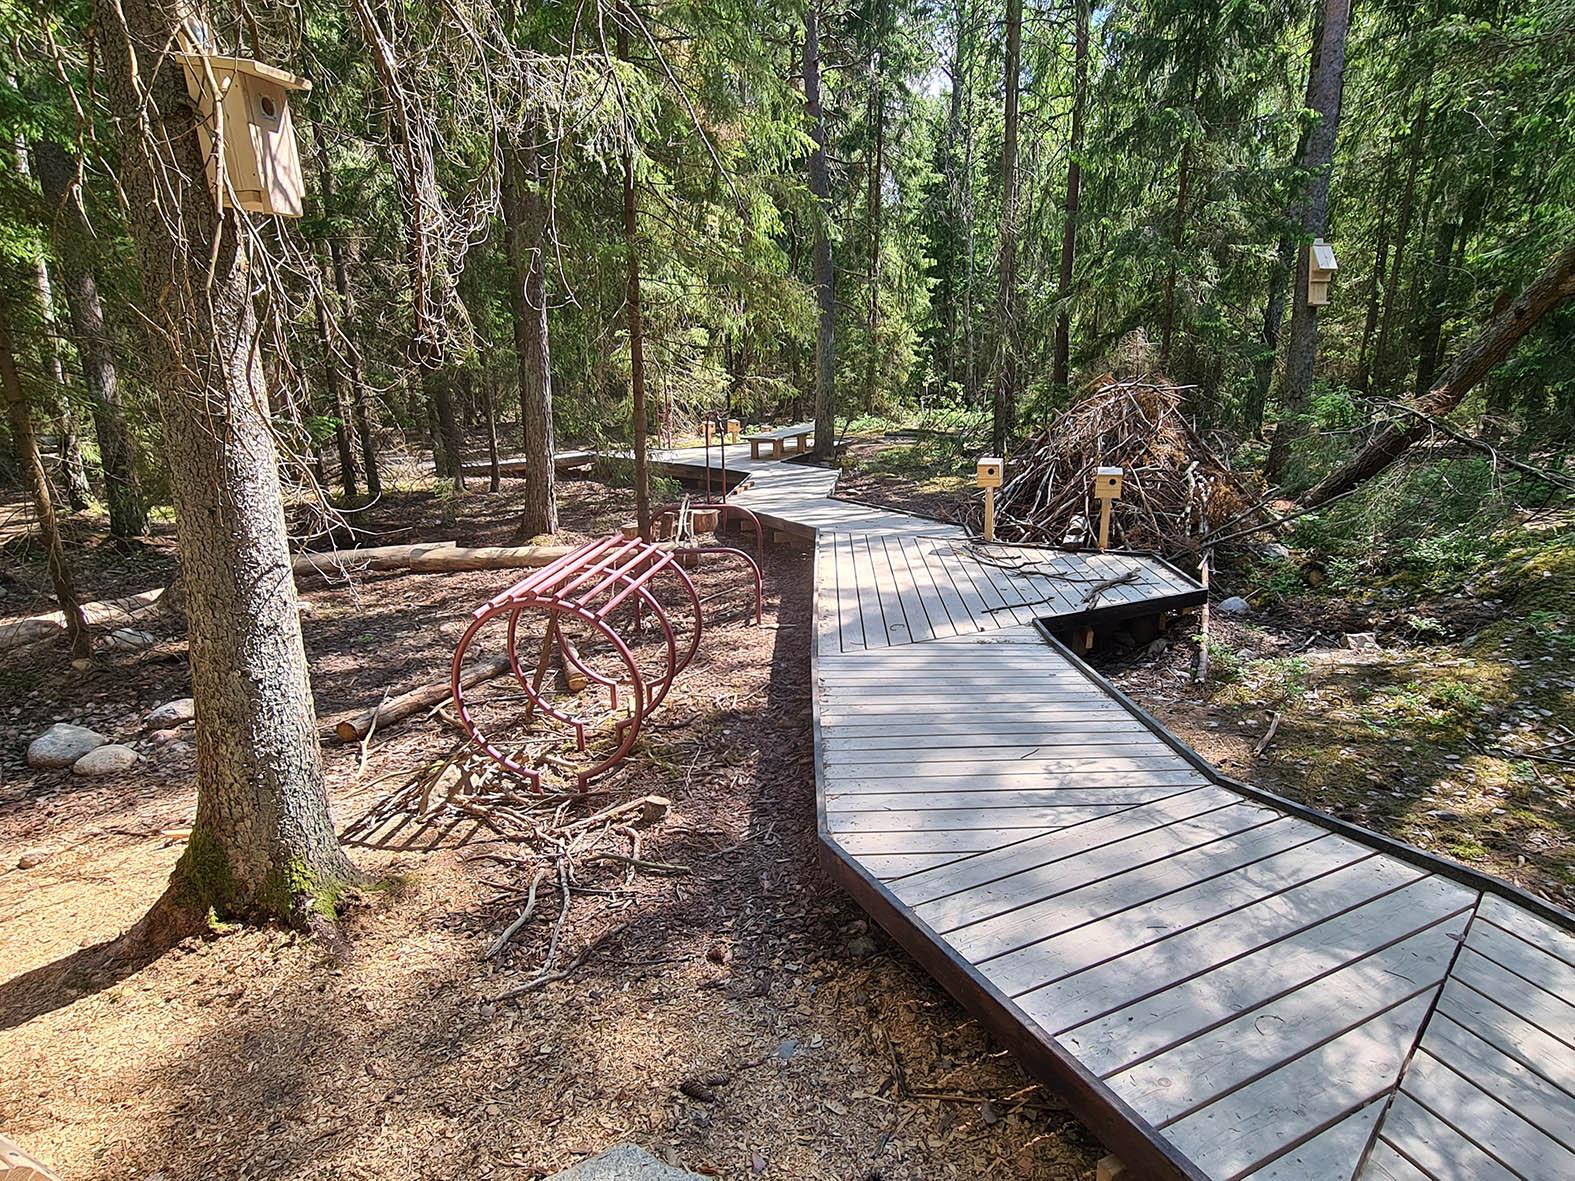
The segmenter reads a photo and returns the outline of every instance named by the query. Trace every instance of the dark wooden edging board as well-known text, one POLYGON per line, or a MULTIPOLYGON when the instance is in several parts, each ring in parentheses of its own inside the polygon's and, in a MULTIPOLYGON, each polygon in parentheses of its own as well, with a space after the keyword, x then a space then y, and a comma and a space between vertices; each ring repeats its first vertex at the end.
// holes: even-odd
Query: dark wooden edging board
POLYGON ((1329 813, 1225 775, 1219 771, 1157 719, 1055 637, 1045 619, 1034 624, 1044 640, 1070 662, 1073 668, 1147 727, 1156 737, 1216 785, 1318 824, 1359 843, 1454 880, 1472 889, 1499 895, 1555 925, 1575 933, 1575 915, 1497 876, 1462 864, 1340 818, 1329 813))
MULTIPOLYGON (((823 867, 890 935, 966 1009, 971 1012, 1038 1077, 1055 1087, 1075 1114, 1138 1176, 1166 1181, 1210 1181, 1154 1127, 1118 1097, 1040 1027, 1016 1009, 972 964, 958 954, 841 847, 829 831, 825 808, 826 788, 819 698, 817 693, 821 622, 818 582, 811 597, 811 681, 818 854, 823 867)), ((1352 840, 1484 892, 1494 893, 1565 929, 1575 932, 1575 916, 1496 876, 1479 871, 1225 775, 1055 637, 1048 619, 1034 623, 1043 640, 1068 660, 1073 669, 1115 701, 1210 782, 1315 823, 1352 840)), ((1148 603, 1156 611, 1196 605, 1206 599, 1207 591, 1148 603)), ((1088 626, 1102 617, 1098 608, 1078 615, 1054 617, 1055 626, 1088 626)))

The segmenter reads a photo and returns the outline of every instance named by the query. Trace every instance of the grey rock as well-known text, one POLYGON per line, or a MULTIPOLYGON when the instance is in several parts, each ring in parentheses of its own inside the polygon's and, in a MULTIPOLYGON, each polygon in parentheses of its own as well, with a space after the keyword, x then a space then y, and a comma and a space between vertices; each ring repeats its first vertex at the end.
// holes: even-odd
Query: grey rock
POLYGON ((1380 646, 1375 633, 1367 632, 1365 633, 1349 633, 1344 636, 1344 643, 1346 648, 1353 651, 1378 651, 1380 646))
POLYGON ((163 729, 176 726, 194 719, 194 700, 188 697, 173 700, 154 708, 145 715, 144 724, 148 729, 163 729))
POLYGON ((110 632, 106 639, 107 647, 119 650, 140 650, 154 646, 158 642, 157 637, 147 632, 130 628, 121 628, 110 632))
POLYGON ((854 958, 861 959, 874 955, 877 949, 874 941, 868 935, 860 935, 848 940, 846 946, 847 953, 854 958))
POLYGON ((57 723, 32 741, 27 750, 27 763, 34 768, 59 768, 71 766, 86 753, 109 742, 108 738, 88 728, 66 723, 57 723))
POLYGON ((1221 601, 1216 608, 1219 612, 1235 615, 1245 614, 1250 610, 1250 606, 1246 600, 1239 596, 1231 596, 1221 601))
POLYGON ((72 766, 73 774, 90 777, 115 774, 127 771, 136 765, 140 757, 133 748, 119 744, 110 744, 98 747, 79 758, 72 766))
POLYGON ((175 741, 180 737, 181 731, 176 728, 167 728, 153 731, 147 736, 154 746, 163 746, 175 741))
POLYGON ((590 1158, 566 1170, 551 1175, 546 1181, 705 1181, 700 1175, 667 1164, 635 1144, 624 1143, 590 1158))
POLYGON ((799 1052, 800 1046, 800 1042, 796 1039, 788 1039, 779 1044, 776 1053, 779 1058, 785 1060, 791 1059, 799 1052))

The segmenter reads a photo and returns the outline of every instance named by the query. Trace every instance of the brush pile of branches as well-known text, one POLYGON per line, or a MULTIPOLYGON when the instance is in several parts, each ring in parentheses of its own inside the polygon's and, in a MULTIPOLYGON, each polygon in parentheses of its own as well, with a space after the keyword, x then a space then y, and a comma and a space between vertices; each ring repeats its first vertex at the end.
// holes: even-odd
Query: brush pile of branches
POLYGON ((1076 546, 1097 543, 1099 506, 1092 496, 1095 471, 1101 467, 1121 467, 1125 473, 1122 498, 1113 505, 1111 546, 1178 556, 1197 553, 1200 538, 1246 511, 1257 501, 1221 454, 1204 440, 1182 409, 1186 388, 1152 376, 1119 377, 1109 372, 1094 382, 1084 395, 1055 418, 1045 431, 1010 456, 1006 482, 997 499, 997 530, 1002 538, 1033 543, 1076 546))

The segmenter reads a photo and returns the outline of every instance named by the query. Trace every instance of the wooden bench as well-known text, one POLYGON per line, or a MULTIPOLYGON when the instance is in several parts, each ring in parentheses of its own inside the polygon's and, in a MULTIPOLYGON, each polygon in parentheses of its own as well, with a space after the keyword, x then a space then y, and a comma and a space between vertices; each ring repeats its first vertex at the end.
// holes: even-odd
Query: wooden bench
POLYGON ((751 459, 757 460, 761 458, 760 452, 762 444, 771 443, 771 459, 782 459, 785 452, 784 444, 788 440, 795 440, 795 452, 802 453, 808 450, 808 441, 814 430, 814 423, 806 422, 769 431, 761 432, 745 436, 751 447, 751 459))

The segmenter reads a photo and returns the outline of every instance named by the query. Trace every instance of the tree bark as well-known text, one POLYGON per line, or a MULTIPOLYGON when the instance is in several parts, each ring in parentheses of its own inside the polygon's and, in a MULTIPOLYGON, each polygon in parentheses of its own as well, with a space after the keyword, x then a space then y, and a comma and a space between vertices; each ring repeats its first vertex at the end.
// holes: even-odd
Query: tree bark
POLYGON ((1359 344, 1356 370, 1352 385, 1361 393, 1366 393, 1370 382, 1373 345, 1378 323, 1392 228, 1390 192, 1394 169, 1394 154, 1392 150, 1387 154, 1378 190, 1381 206, 1374 251, 1374 262, 1368 285, 1363 327, 1359 344))
MULTIPOLYGON (((543 180, 539 147, 532 141, 505 148, 503 185, 506 208, 506 246, 511 267, 510 297, 520 400, 520 432, 527 466, 525 497, 518 529, 522 537, 555 533, 558 527, 554 466, 555 436, 552 407, 553 396, 545 278, 549 222, 541 188, 543 180)), ((527 126, 522 136, 527 140, 539 132, 539 127, 527 126)))
MULTIPOLYGON (((635 127, 631 124, 624 127, 623 158, 623 223, 626 259, 626 318, 629 341, 632 424, 637 525, 641 538, 649 542, 652 537, 647 429, 646 393, 640 275, 641 268, 635 163, 635 127)), ((628 25, 633 17, 624 10, 618 23, 616 45, 619 61, 629 61, 628 25)))
MULTIPOLYGON (((338 306, 339 337, 344 346, 345 372, 349 387, 354 433, 360 444, 361 462, 368 496, 374 500, 381 495, 377 445, 369 407, 369 396, 363 374, 355 330, 355 303, 348 277, 348 265, 344 246, 336 227, 328 234, 327 241, 334 288, 338 306)), ((315 154, 324 215, 337 217, 337 202, 331 166, 320 129, 314 129, 315 154)))
POLYGON ((465 486, 463 467, 463 448, 459 424, 455 412, 447 368, 424 364, 421 370, 421 383, 429 401, 436 429, 434 461, 439 475, 449 478, 455 490, 463 490, 465 486), (437 466, 439 451, 442 457, 442 466, 437 466))
MULTIPOLYGON (((864 408, 868 414, 874 407, 879 369, 876 340, 879 323, 880 254, 881 250, 882 186, 884 166, 884 128, 885 108, 878 46, 875 51, 867 110, 873 142, 873 151, 866 163, 867 270, 866 281, 868 305, 867 309, 864 408)), ((877 19, 875 25, 878 31, 882 23, 877 19)))
MULTIPOLYGON (((1191 160, 1191 140, 1183 143, 1178 157, 1177 176, 1177 188, 1170 245, 1171 253, 1163 293, 1159 366, 1162 371, 1168 370, 1171 358, 1175 318, 1175 295, 1178 278, 1180 249, 1185 236, 1187 205, 1189 195, 1191 160)), ((1189 108, 1197 103, 1197 64, 1193 63, 1189 108)))
POLYGON ((1427 298, 1423 301, 1422 312, 1417 327, 1417 367, 1413 395, 1420 398, 1431 389, 1441 356, 1444 317, 1450 289, 1451 261, 1460 227, 1454 219, 1445 219, 1438 230, 1427 298))
POLYGON ((4 397, 13 445, 32 499, 46 556, 46 563, 58 604, 65 618, 67 634, 74 658, 87 658, 91 651, 91 636, 76 593, 57 523, 48 478, 43 465, 16 363, 14 342, 11 329, 12 306, 9 299, 0 296, 0 393, 4 397))
POLYGON ((93 247, 84 215, 73 190, 78 170, 68 151, 60 145, 45 139, 34 147, 40 183, 50 208, 50 229, 58 261, 57 265, 92 408, 92 416, 103 470, 111 536, 124 539, 139 536, 147 532, 147 509, 138 483, 131 437, 125 419, 111 339, 90 258, 93 247))
POLYGON ((1318 308, 1307 300, 1307 288, 1312 240, 1326 233, 1334 149, 1340 121, 1351 0, 1325 0, 1309 72, 1308 105, 1319 117, 1309 132, 1298 168, 1311 176, 1301 214, 1302 237, 1292 289, 1290 328, 1287 347, 1284 395, 1265 467, 1266 478, 1275 479, 1286 465, 1293 442, 1303 433, 1301 418, 1310 398, 1316 365, 1318 308))
POLYGON ((1016 424, 1017 408, 1016 248, 1017 224, 1017 169, 1023 0, 1006 0, 1005 104, 1001 174, 1002 194, 998 299, 1000 354, 992 410, 992 446, 996 455, 1004 455, 1009 436, 1016 424))
MULTIPOLYGON (((1437 418, 1450 413, 1493 368, 1503 361, 1524 335, 1563 301, 1575 296, 1575 244, 1562 249, 1523 293, 1468 344, 1424 398, 1416 400, 1413 407, 1423 416, 1437 418)), ((1425 418, 1409 417, 1402 423, 1386 427, 1358 455, 1324 479, 1303 497, 1303 504, 1310 507, 1323 504, 1384 470, 1430 431, 1425 418)))
POLYGON ((832 211, 826 149, 827 133, 821 94, 821 67, 816 0, 811 0, 806 10, 802 65, 806 115, 814 145, 808 160, 809 185, 816 202, 816 234, 813 251, 813 277, 818 313, 815 358, 814 408, 814 455, 827 461, 835 454, 835 368, 836 364, 834 271, 830 227, 832 211))
POLYGON ((1089 39, 1089 0, 1074 0, 1075 14, 1074 50, 1074 95, 1069 138, 1063 233, 1058 281, 1058 311, 1052 370, 1052 386, 1065 398, 1069 384, 1070 332, 1070 303, 1075 264, 1077 228, 1079 211, 1085 112, 1087 103, 1089 39))
POLYGON ((1372 361, 1372 376, 1383 389, 1392 368, 1390 361, 1390 344, 1393 338, 1393 325, 1398 312, 1399 294, 1414 211, 1418 169, 1427 142, 1430 105, 1428 94, 1424 92, 1410 130, 1410 147, 1406 181, 1393 239, 1393 255, 1383 293, 1383 303, 1372 361))
POLYGON ((210 911, 237 918, 278 919, 300 926, 329 915, 356 873, 339 846, 328 813, 313 705, 291 570, 275 447, 250 292, 246 221, 231 210, 218 211, 204 177, 204 159, 181 66, 168 56, 180 10, 168 0, 99 0, 95 5, 105 95, 122 137, 121 183, 128 199, 128 227, 137 248, 148 327, 147 368, 160 400, 177 523, 196 720, 197 807, 192 833, 166 895, 142 928, 150 939, 205 920, 210 911))
POLYGON ((320 292, 314 303, 324 364, 325 384, 335 416, 335 442, 340 468, 341 485, 347 501, 354 501, 358 494, 356 465, 352 437, 350 413, 340 372, 334 357, 327 310, 320 292))

